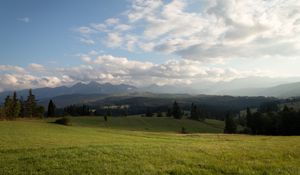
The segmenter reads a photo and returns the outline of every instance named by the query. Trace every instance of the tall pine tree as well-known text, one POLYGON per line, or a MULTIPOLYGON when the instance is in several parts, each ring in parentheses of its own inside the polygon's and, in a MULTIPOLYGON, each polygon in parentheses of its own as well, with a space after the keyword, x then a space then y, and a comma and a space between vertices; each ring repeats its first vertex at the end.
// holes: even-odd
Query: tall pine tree
POLYGON ((55 113, 56 107, 52 100, 50 100, 48 106, 47 117, 55 117, 55 113))
POLYGON ((0 120, 4 119, 6 117, 5 114, 4 107, 2 106, 0 106, 0 120))
POLYGON ((196 107, 193 102, 191 105, 190 116, 190 118, 195 120, 196 119, 197 119, 195 115, 196 113, 196 107))
POLYGON ((14 119, 16 119, 18 116, 19 118, 21 107, 20 101, 18 100, 16 92, 14 92, 12 101, 11 112, 11 116, 12 114, 11 118, 14 119))
POLYGON ((254 128, 252 127, 256 124, 255 123, 253 119, 253 117, 251 111, 249 107, 247 107, 246 114, 246 125, 249 129, 254 128))
POLYGON ((236 133, 237 131, 237 125, 234 120, 231 114, 229 113, 227 113, 225 119, 225 124, 224 133, 230 133, 228 134, 236 133))
POLYGON ((4 106, 4 111, 6 120, 7 119, 12 119, 12 106, 13 102, 10 96, 7 96, 5 99, 4 106))
POLYGON ((13 94, 13 97, 7 96, 5 100, 3 109, 2 109, 3 111, 2 112, 4 117, 9 120, 13 120, 17 118, 18 117, 19 117, 21 107, 20 102, 17 97, 17 95, 15 91, 13 94))
POLYGON ((25 100, 24 102, 22 95, 19 101, 20 101, 20 112, 19 117, 24 118, 25 116, 25 100))
POLYGON ((166 116, 168 117, 172 117, 172 109, 168 107, 166 116))
POLYGON ((199 107, 197 107, 193 102, 191 106, 190 118, 194 120, 198 120, 203 121, 205 120, 205 115, 203 111, 201 111, 199 107))
POLYGON ((30 88, 28 97, 25 103, 25 116, 28 117, 34 117, 34 116, 36 112, 36 101, 35 97, 32 93, 32 91, 30 88))
POLYGON ((180 107, 176 101, 173 103, 173 110, 172 108, 173 117, 176 119, 181 119, 182 117, 182 113, 180 107))

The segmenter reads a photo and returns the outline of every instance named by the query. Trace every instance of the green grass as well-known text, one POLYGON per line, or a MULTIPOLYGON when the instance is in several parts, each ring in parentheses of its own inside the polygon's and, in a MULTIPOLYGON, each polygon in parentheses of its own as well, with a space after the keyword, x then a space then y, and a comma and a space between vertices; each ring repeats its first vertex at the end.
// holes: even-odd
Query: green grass
POLYGON ((192 133, 222 133, 224 126, 224 122, 221 121, 208 119, 203 122, 196 121, 185 119, 179 120, 171 118, 165 117, 149 117, 132 116, 128 117, 108 117, 108 122, 104 121, 103 117, 75 117, 71 118, 72 124, 76 126, 97 127, 122 130, 140 131, 161 132, 180 132, 182 127, 186 128, 187 132, 192 133))
MULTIPOLYGON (((126 119, 114 118, 109 118, 108 123, 103 123, 100 118, 72 118, 73 126, 67 126, 59 125, 39 120, 0 121, 0 174, 231 174, 288 174, 295 175, 300 174, 300 137, 281 137, 259 136, 212 134, 179 134, 175 128, 188 121, 174 121, 165 118, 154 118, 150 119, 146 118, 129 117, 127 123, 118 123, 126 119), (179 122, 181 124, 172 124, 169 129, 161 128, 168 122, 179 122), (145 122, 147 127, 137 126, 131 126, 145 122)), ((216 121, 210 121, 214 126, 216 121)), ((195 124, 190 124, 191 129, 195 124)))

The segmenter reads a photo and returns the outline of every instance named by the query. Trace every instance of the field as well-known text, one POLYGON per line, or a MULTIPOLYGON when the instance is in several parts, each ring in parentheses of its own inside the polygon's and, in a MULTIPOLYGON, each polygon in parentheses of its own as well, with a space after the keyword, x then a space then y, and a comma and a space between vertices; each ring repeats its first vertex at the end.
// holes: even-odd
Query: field
POLYGON ((116 118, 109 118, 108 122, 104 122, 103 118, 88 117, 72 118, 72 126, 55 125, 48 120, 34 120, 0 121, 0 174, 231 174, 288 174, 295 175, 300 174, 300 137, 277 137, 263 136, 229 135, 220 134, 224 123, 210 120, 205 123, 187 120, 179 121, 167 118, 144 118, 138 117, 116 118), (180 134, 181 127, 185 127, 190 134, 180 134), (195 132, 211 132, 215 134, 201 134, 195 132))
POLYGON ((102 117, 76 117, 72 118, 73 127, 74 126, 97 127, 122 130, 140 131, 161 132, 181 132, 182 126, 190 133, 222 133, 224 128, 224 122, 216 120, 212 120, 208 119, 203 122, 197 122, 197 121, 182 119, 184 120, 177 120, 172 118, 162 117, 149 117, 131 116, 129 117, 112 117, 108 118, 108 122, 104 122, 102 117))

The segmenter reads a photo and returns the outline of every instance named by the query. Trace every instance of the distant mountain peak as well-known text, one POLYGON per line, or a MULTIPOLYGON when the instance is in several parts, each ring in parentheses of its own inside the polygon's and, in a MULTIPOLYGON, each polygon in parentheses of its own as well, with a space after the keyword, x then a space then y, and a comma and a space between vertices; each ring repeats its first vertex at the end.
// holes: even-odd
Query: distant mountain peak
POLYGON ((91 81, 86 85, 101 85, 101 84, 95 81, 91 81))
POLYGON ((78 87, 86 85, 85 84, 81 82, 79 82, 77 83, 70 87, 78 87))
POLYGON ((114 86, 114 85, 108 82, 107 82, 102 85, 110 86, 114 86))
MULTIPOLYGON (((41 88, 33 89, 34 94, 35 94, 38 99, 48 98, 52 98, 58 96, 64 95, 79 94, 114 94, 127 93, 131 93, 137 91, 137 88, 133 86, 124 84, 114 85, 110 83, 107 83, 101 84, 95 81, 88 82, 90 83, 79 82, 70 87, 62 86, 51 88, 41 88)), ((12 93, 11 91, 7 91, 5 92, 1 92, 0 95, 0 102, 3 102, 5 98, 7 95, 11 95, 12 93)), ((17 91, 17 95, 26 97, 28 93, 28 90, 22 90, 17 91)))

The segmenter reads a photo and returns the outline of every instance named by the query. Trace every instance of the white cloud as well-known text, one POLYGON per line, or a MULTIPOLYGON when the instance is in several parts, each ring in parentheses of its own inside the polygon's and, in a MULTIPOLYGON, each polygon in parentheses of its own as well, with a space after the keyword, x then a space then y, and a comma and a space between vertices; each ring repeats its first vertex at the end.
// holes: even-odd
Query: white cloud
POLYGON ((127 35, 125 38, 125 45, 126 43, 125 47, 127 50, 132 52, 136 49, 136 45, 138 41, 138 38, 136 36, 132 35, 127 35))
POLYGON ((91 24, 91 27, 99 31, 107 32, 110 30, 107 29, 107 25, 102 23, 98 24, 95 23, 91 24))
POLYGON ((130 22, 136 22, 144 18, 150 17, 163 5, 163 1, 161 0, 133 0, 131 7, 127 12, 127 15, 130 22))
POLYGON ((30 63, 32 64, 29 64, 29 70, 32 71, 45 71, 46 70, 44 66, 39 64, 34 63, 30 63))
POLYGON ((0 74, 0 84, 1 90, 10 90, 26 88, 49 87, 53 87, 63 85, 68 85, 73 84, 79 81, 88 82, 90 81, 107 82, 118 84, 124 83, 139 86, 144 86, 152 84, 168 85, 173 84, 185 84, 202 85, 198 82, 205 81, 215 82, 222 81, 229 81, 234 79, 252 76, 265 76, 274 75, 274 72, 266 70, 266 69, 262 71, 258 69, 252 70, 240 70, 229 67, 222 67, 210 66, 198 60, 184 59, 172 59, 160 64, 155 64, 150 62, 133 60, 123 57, 118 57, 110 55, 98 55, 98 52, 94 51, 90 51, 89 53, 81 55, 80 57, 83 62, 82 66, 70 67, 47 68, 41 65, 36 64, 32 64, 26 69, 7 65, 0 68, 7 73, 0 74), (37 71, 32 69, 33 66, 36 70, 45 69, 42 71, 37 71), (13 72, 7 72, 8 70, 13 72))
POLYGON ((114 25, 119 24, 119 19, 117 18, 110 18, 108 19, 104 22, 108 25, 114 25))
POLYGON ((131 26, 126 24, 118 24, 120 25, 116 25, 114 28, 115 30, 120 31, 126 31, 131 29, 131 26))
POLYGON ((0 83, 1 91, 8 90, 16 90, 29 88, 48 87, 55 87, 63 84, 66 83, 59 78, 54 76, 36 76, 28 74, 2 74, 0 76, 0 83))
POLYGON ((299 55, 300 31, 300 1, 296 0, 272 0, 268 1, 254 0, 245 0, 241 1, 231 0, 206 0, 198 2, 199 10, 190 11, 190 7, 195 6, 195 1, 177 0, 168 1, 156 0, 133 0, 129 9, 124 13, 128 20, 121 22, 119 18, 109 18, 103 24, 91 25, 107 35, 105 45, 111 48, 121 48, 130 51, 135 51, 138 49, 145 52, 151 52, 155 51, 160 53, 175 54, 184 59, 189 59, 198 60, 204 62, 220 61, 224 62, 228 59, 238 59, 242 58, 251 59, 254 57, 258 59, 262 58, 275 56, 288 57, 295 57, 299 55), (128 38, 129 35, 135 38, 128 38))
POLYGON ((27 71, 23 68, 18 66, 6 65, 0 65, 0 70, 1 74, 3 72, 7 72, 12 73, 10 72, 17 73, 24 73, 27 71))
POLYGON ((84 55, 80 57, 81 60, 88 63, 91 62, 92 59, 88 56, 84 55))
POLYGON ((1 79, 5 84, 12 85, 16 85, 17 81, 18 81, 16 77, 11 74, 4 74, 1 78, 1 79))
POLYGON ((95 29, 94 31, 92 28, 85 26, 84 26, 77 28, 76 31, 83 35, 85 35, 95 33, 95 29))
POLYGON ((94 45, 95 43, 95 41, 91 39, 89 39, 81 38, 80 41, 85 44, 90 45, 94 45))
MULTIPOLYGON (((92 50, 88 52, 88 55, 92 55, 91 56, 99 54, 98 53, 98 52, 94 50, 92 50)), ((101 51, 100 50, 100 52, 101 52, 101 51)))
POLYGON ((104 69, 109 69, 106 71, 112 71, 114 67, 116 71, 123 70, 123 71, 128 70, 133 70, 131 71, 140 70, 146 70, 153 66, 153 64, 154 63, 129 60, 127 58, 123 57, 115 57, 111 55, 101 55, 96 58, 93 63, 103 66, 104 69))
POLYGON ((107 40, 106 38, 106 42, 105 44, 109 47, 114 48, 118 47, 122 45, 123 39, 121 38, 119 33, 108 33, 107 40))
MULTIPOLYGON (((221 80, 226 81, 241 77, 248 75, 248 72, 244 72, 240 71, 230 68, 215 68, 204 66, 202 62, 184 59, 182 60, 169 60, 162 64, 154 64, 150 62, 146 62, 140 61, 130 60, 124 57, 117 57, 110 55, 101 55, 93 59, 88 61, 86 66, 77 67, 71 70, 72 73, 70 75, 75 80, 77 76, 81 81, 95 80, 96 81, 110 81, 114 83, 118 82, 121 83, 127 83, 137 85, 147 85, 155 83, 160 84, 167 84, 182 83, 189 84, 199 80, 199 79, 211 81, 219 81, 221 80), (103 75, 109 75, 109 79, 102 77, 107 77, 103 75)), ((68 74, 70 70, 65 70, 64 74, 68 74)))

